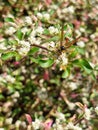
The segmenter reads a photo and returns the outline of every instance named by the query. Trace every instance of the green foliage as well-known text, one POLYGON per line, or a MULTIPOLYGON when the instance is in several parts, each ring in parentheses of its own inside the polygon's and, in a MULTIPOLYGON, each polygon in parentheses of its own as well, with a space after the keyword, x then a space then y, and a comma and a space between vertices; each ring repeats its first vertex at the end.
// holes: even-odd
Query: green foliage
POLYGON ((10 59, 16 56, 17 53, 13 51, 12 52, 8 52, 1 55, 2 60, 6 60, 5 61, 10 59))

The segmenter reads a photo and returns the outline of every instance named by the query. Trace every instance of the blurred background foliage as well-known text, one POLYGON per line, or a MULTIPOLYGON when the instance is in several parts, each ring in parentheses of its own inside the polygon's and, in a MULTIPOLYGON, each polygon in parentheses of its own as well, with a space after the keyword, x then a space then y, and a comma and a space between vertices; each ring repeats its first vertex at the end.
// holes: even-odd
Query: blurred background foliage
MULTIPOLYGON (((37 117, 35 116, 45 118, 43 119, 52 118, 55 122, 55 118, 51 112, 59 111, 65 114, 66 119, 69 119, 73 114, 78 113, 76 110, 75 102, 80 102, 87 105, 89 107, 95 107, 98 103, 98 66, 98 1, 96 0, 60 0, 54 0, 50 3, 45 0, 0 0, 0 43, 2 45, 2 38, 8 50, 2 50, 0 45, 0 50, 1 55, 0 64, 1 64, 0 69, 0 127, 10 130, 17 128, 17 124, 21 121, 21 126, 20 124, 19 129, 26 129, 26 121, 24 114, 26 113, 30 114, 33 120, 37 117), (17 53, 18 46, 18 42, 14 38, 21 40, 28 40, 32 31, 40 24, 44 29, 44 34, 42 35, 38 34, 35 36, 36 40, 34 41, 40 40, 36 38, 41 37, 41 42, 43 46, 47 47, 47 42, 57 42, 59 38, 61 27, 62 22, 66 24, 70 22, 74 31, 74 37, 81 35, 81 40, 84 44, 84 47, 79 47, 78 44, 72 47, 76 50, 68 55, 68 56, 74 59, 66 68, 65 70, 60 70, 60 65, 55 63, 54 55, 40 48, 36 47, 31 47, 27 54, 24 56, 20 55, 19 52, 17 53), (51 26, 57 27, 59 31, 59 35, 49 34, 49 29, 47 28, 51 26), (6 29, 13 26, 17 29, 10 35, 6 33, 6 29), (32 19, 32 25, 22 23, 26 21, 23 19, 28 16, 32 19), (61 95, 63 90, 66 98, 69 102, 67 102, 63 99, 61 95), (28 31, 24 34, 22 30, 25 26, 28 31), (41 20, 38 14, 39 13, 43 14, 43 18, 41 20), (14 44, 16 48, 16 51, 11 50, 10 48, 14 48, 14 44), (47 18, 47 15, 44 16, 44 14, 49 14, 50 19, 47 18)), ((97 130, 98 126, 97 127, 98 120, 96 118, 90 122, 91 130, 97 130)))

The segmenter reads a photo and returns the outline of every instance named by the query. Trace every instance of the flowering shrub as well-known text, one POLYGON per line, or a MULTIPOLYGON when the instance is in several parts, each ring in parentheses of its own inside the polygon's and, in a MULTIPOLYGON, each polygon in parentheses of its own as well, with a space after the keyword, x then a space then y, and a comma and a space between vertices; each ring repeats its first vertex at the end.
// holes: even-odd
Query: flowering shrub
POLYGON ((27 0, 23 1, 19 0, 9 0, 5 1, 1 0, 0 3, 0 68, 0 129, 11 129, 23 130, 27 129, 36 130, 40 129, 45 130, 80 130, 84 129, 89 130, 97 130, 98 126, 98 121, 97 117, 98 113, 98 103, 97 99, 98 95, 98 81, 97 83, 98 75, 98 50, 97 52, 98 46, 97 44, 98 40, 98 29, 97 25, 98 17, 98 0, 86 0, 84 1, 80 0, 74 1, 76 0, 46 0, 38 1, 27 0))

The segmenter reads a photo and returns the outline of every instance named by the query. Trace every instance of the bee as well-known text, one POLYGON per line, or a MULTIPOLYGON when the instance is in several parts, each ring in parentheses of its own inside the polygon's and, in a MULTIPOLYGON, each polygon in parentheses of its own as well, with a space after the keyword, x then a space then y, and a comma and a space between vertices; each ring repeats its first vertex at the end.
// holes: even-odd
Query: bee
POLYGON ((65 51, 78 41, 80 38, 81 37, 79 37, 75 39, 70 42, 68 38, 65 38, 65 45, 63 44, 64 34, 64 24, 62 24, 61 35, 60 42, 60 46, 58 50, 61 54, 64 50, 65 51), (65 46, 66 44, 67 46, 65 46), (67 45, 67 44, 68 44, 69 45, 67 45))
POLYGON ((79 38, 80 40, 80 37, 79 37, 75 39, 70 42, 68 38, 65 38, 65 43, 63 42, 64 38, 64 24, 62 24, 61 32, 60 43, 58 47, 57 46, 55 51, 52 51, 45 47, 39 45, 33 44, 33 46, 44 49, 45 50, 49 52, 52 52, 53 54, 56 53, 58 55, 62 54, 62 52, 67 51, 68 47, 69 48, 78 41, 79 38))

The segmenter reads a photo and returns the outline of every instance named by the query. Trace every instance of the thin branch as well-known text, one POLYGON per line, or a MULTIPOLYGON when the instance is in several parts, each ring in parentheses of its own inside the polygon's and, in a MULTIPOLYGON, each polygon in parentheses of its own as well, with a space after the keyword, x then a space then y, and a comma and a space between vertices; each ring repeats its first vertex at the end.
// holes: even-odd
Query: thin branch
POLYGON ((51 52, 53 52, 45 47, 35 44, 31 45, 39 48, 41 48, 47 51, 51 52))

